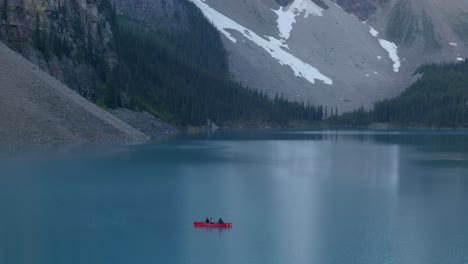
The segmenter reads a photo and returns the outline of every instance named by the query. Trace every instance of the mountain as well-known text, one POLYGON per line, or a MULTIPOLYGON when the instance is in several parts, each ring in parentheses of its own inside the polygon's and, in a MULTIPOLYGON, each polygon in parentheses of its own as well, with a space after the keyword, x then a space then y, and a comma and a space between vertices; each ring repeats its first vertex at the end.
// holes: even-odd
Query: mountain
POLYGON ((381 8, 367 21, 383 32, 386 38, 395 43, 399 46, 400 53, 405 57, 407 63, 416 67, 425 62, 436 62, 445 61, 449 62, 460 61, 466 56, 468 40, 466 33, 468 29, 468 2, 459 0, 441 1, 429 0, 425 1, 421 0, 400 0, 390 2, 381 6, 381 8))
POLYGON ((115 63, 115 56, 112 50, 112 8, 110 2, 106 0, 50 0, 46 1, 36 0, 0 0, 0 39, 35 64, 91 101, 97 101, 99 96, 98 88, 103 82, 102 78, 95 69, 98 64, 110 64, 115 63))
POLYGON ((420 67, 417 72, 422 77, 397 97, 380 101, 376 103, 373 111, 367 111, 363 109, 344 114, 338 118, 333 118, 329 121, 334 122, 340 125, 357 125, 361 126, 373 123, 381 123, 404 126, 447 127, 468 127, 468 89, 466 84, 468 83, 468 61, 463 62, 443 64, 433 64, 420 67))
POLYGON ((17 144, 47 144, 80 143, 122 143, 147 141, 148 137, 139 131, 94 105, 46 73, 14 51, 0 43, 0 121, 0 143, 17 144))
MULTIPOLYGON (((114 0, 113 4, 108 0, 0 0, 0 39, 42 69, 97 105, 108 109, 125 108, 148 113, 168 122, 181 128, 204 126, 208 120, 222 126, 286 126, 292 121, 305 122, 318 121, 328 116, 362 107, 372 107, 374 103, 389 97, 395 97, 420 77, 412 74, 423 62, 462 61, 465 55, 468 24, 466 3, 460 0, 452 0, 444 4, 434 1, 410 0, 258 0, 244 1, 212 0, 114 0)), ((122 114, 130 124, 133 114, 122 114)))
MULTIPOLYGON (((147 19, 143 19, 137 14, 125 14, 120 10, 118 14, 109 0, 52 0, 48 1, 34 0, 0 0, 0 39, 40 68, 70 87, 92 102, 106 109, 126 108, 138 112, 146 112, 138 116, 158 126, 160 119, 184 129, 191 126, 204 127, 209 120, 219 125, 242 126, 248 125, 261 126, 285 126, 292 120, 313 121, 321 120, 323 116, 322 107, 306 103, 289 102, 282 96, 270 97, 233 79, 229 72, 227 55, 218 32, 195 6, 187 1, 181 1, 171 5, 163 1, 161 5, 152 3, 152 12, 141 12, 147 19), (148 118, 149 113, 159 118, 148 118)), ((138 125, 145 122, 131 120, 134 115, 124 110, 114 112, 131 124, 138 125)), ((129 7, 125 2, 115 2, 119 8, 129 7)))
POLYGON ((237 79, 251 86, 266 91, 270 94, 282 93, 289 99, 301 101, 310 101, 330 106, 337 105, 341 112, 357 108, 362 105, 369 107, 377 100, 398 95, 406 87, 414 81, 413 73, 422 63, 463 60, 466 55, 468 41, 466 39, 468 2, 460 0, 441 1, 413 0, 368 0, 364 1, 350 0, 269 0, 234 1, 225 0, 191 0, 218 29, 222 33, 224 45, 228 51, 230 71, 237 79))
MULTIPOLYGON (((116 52, 121 61, 121 67, 113 71, 108 79, 111 87, 119 93, 124 93, 131 98, 130 107, 144 109, 182 128, 189 126, 204 126, 208 119, 221 126, 244 126, 249 124, 256 126, 285 126, 291 121, 316 121, 322 119, 322 107, 304 103, 289 102, 280 95, 270 99, 263 93, 245 86, 233 80, 229 75, 227 59, 219 34, 194 6, 187 4, 190 24, 187 29, 175 32, 162 28, 148 26, 146 23, 123 16, 118 16, 118 32, 115 36, 116 52)), ((116 99, 112 105, 122 104, 116 99)))

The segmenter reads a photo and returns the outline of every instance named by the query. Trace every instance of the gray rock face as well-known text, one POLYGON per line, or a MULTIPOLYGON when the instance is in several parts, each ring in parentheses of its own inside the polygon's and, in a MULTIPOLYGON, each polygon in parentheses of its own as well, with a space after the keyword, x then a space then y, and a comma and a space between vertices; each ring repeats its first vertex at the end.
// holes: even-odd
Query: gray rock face
POLYGON ((92 99, 95 95, 96 89, 96 75, 93 70, 84 63, 82 58, 73 60, 64 57, 59 59, 55 56, 47 57, 38 51, 36 42, 40 42, 44 49, 48 51, 59 49, 64 52, 68 52, 74 57, 78 58, 88 46, 92 46, 94 54, 98 54, 104 57, 112 64, 115 59, 109 47, 112 36, 110 25, 108 20, 109 14, 106 0, 0 0, 0 39, 18 51, 28 59, 53 76, 88 98, 92 99))
POLYGON ((103 0, 0 0, 1 16, 0 31, 3 37, 19 40, 23 38, 31 40, 36 30, 40 32, 47 31, 52 31, 61 37, 66 38, 71 46, 77 45, 79 41, 83 41, 83 37, 80 31, 84 31, 86 42, 90 36, 90 40, 99 48, 105 51, 112 36, 110 31, 104 5, 107 3, 103 0))
MULTIPOLYGON (((419 66, 424 63, 433 62, 456 62, 468 56, 468 40, 463 38, 464 34, 461 35, 457 33, 456 20, 468 11, 468 2, 463 0, 450 0, 446 1, 430 0, 394 0, 380 6, 376 13, 368 19, 368 23, 373 25, 377 29, 388 39, 398 44, 400 53, 411 70, 419 66)), ((468 29, 468 22, 464 28, 468 29)))

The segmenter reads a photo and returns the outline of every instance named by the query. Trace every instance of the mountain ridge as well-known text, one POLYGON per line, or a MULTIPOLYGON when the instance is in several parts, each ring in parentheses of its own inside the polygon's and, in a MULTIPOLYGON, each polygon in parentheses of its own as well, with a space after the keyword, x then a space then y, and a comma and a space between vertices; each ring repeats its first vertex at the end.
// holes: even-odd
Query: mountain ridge
POLYGON ((398 0, 380 1, 366 1, 374 7, 365 15, 354 16, 352 10, 358 1, 322 1, 330 8, 324 9, 311 0, 280 1, 281 5, 273 0, 258 0, 234 3, 228 0, 212 1, 193 0, 198 6, 206 9, 205 14, 209 19, 217 23, 230 56, 230 68, 234 76, 239 80, 271 94, 279 92, 285 94, 289 100, 320 102, 326 105, 340 107, 340 112, 355 109, 363 105, 369 109, 379 99, 396 96, 414 81, 413 72, 422 64, 427 62, 460 61, 465 57, 466 44, 452 34, 452 26, 441 18, 465 9, 467 5, 458 0, 450 0, 444 16, 435 11, 443 5, 435 1, 412 0, 408 2, 398 0), (241 31, 232 26, 228 26, 217 17, 213 17, 214 12, 208 9, 209 7, 224 16, 226 21, 232 20, 246 29, 267 40, 276 39, 279 47, 315 68, 335 82, 330 88, 320 83, 304 82, 297 74, 287 69, 287 63, 275 63, 269 51, 260 49, 241 31), (392 25, 401 31, 406 29, 394 24, 396 20, 413 29, 403 35, 397 30, 392 31, 392 25), (313 6, 321 11, 315 15, 306 10, 313 6), (285 36, 282 28, 289 28, 285 36), (282 21, 287 21, 286 27, 282 21), (407 22, 402 18, 408 18, 407 22))

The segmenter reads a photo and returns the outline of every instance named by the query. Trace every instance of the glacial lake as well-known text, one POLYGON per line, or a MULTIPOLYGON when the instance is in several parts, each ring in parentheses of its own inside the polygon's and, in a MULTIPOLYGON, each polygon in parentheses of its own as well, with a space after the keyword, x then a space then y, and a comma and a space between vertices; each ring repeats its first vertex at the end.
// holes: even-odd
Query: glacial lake
POLYGON ((252 131, 218 132, 212 135, 182 136, 164 141, 132 146, 52 147, 0 147, 0 264, 127 264, 166 263, 299 264, 349 264, 413 264, 468 263, 468 131, 405 130, 401 131, 274 131, 252 131), (202 220, 207 216, 233 223, 233 229, 215 230, 193 228, 193 222, 202 220))

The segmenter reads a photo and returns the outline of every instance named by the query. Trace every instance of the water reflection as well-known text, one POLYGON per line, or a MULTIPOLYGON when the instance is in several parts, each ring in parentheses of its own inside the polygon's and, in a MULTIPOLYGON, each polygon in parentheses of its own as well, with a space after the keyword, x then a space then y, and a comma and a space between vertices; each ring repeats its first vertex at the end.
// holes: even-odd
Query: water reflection
POLYGON ((78 147, 73 150, 48 150, 38 157, 32 155, 0 158, 1 173, 0 179, 0 263, 26 263, 204 263, 208 262, 241 263, 460 263, 468 261, 468 231, 463 227, 468 220, 466 205, 468 199, 466 134, 462 133, 370 132, 311 132, 263 131, 223 135, 215 134, 203 139, 192 136, 156 144, 113 147, 78 147), (206 216, 219 217, 235 225, 229 230, 194 229, 193 222, 203 220, 206 216))

